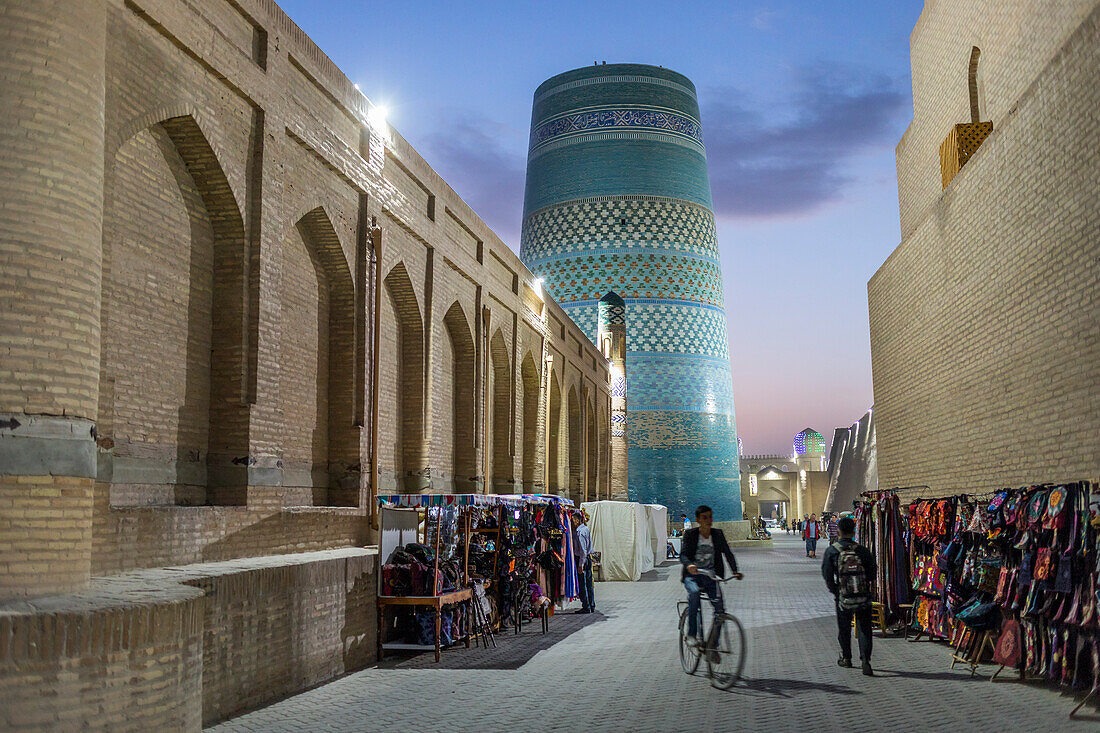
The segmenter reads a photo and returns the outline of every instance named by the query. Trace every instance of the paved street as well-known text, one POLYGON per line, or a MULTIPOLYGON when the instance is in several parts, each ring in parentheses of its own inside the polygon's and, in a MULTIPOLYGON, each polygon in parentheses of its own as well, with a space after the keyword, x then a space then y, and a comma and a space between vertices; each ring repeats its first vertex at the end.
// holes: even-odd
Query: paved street
POLYGON ((949 648, 943 644, 875 638, 875 678, 864 678, 857 669, 838 668, 831 598, 823 591, 818 562, 804 559, 800 542, 778 533, 775 548, 737 551, 747 580, 732 586, 731 607, 747 629, 749 652, 744 681, 729 693, 711 688, 704 677, 683 674, 676 655, 676 601, 683 596, 677 565, 665 564, 637 583, 597 583, 597 615, 561 614, 551 620, 551 633, 543 637, 534 623, 520 636, 502 636, 497 650, 453 649, 437 666, 427 654, 367 669, 214 727, 215 731, 331 731, 635 730, 742 730, 797 731, 917 729, 924 731, 1095 731, 1100 725, 1096 712, 1072 722, 1065 717, 1075 703, 1047 685, 1018 683, 1011 675, 992 684, 987 680, 994 667, 983 666, 980 678, 949 669, 949 648))

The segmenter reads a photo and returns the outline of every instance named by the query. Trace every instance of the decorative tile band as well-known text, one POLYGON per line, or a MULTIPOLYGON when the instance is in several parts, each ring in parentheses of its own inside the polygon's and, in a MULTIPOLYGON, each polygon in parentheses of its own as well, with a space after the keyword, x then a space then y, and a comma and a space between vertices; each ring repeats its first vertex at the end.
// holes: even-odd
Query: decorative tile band
MULTIPOLYGON (((628 305, 626 316, 628 358, 639 352, 672 355, 696 355, 728 360, 728 340, 725 315, 721 310, 679 304, 656 303, 643 305, 628 305)), ((566 308, 566 312, 595 344, 597 335, 598 314, 596 305, 566 308)), ((632 392, 631 399, 635 398, 638 393, 632 392)))
POLYGON ((628 409, 630 413, 641 410, 671 410, 714 414, 733 415, 734 407, 731 374, 729 361, 697 355, 681 355, 677 358, 666 355, 643 355, 628 353, 626 362, 628 382, 630 386, 628 409))
POLYGON ((548 97, 561 92, 586 86, 611 83, 634 83, 655 85, 675 89, 689 95, 694 98, 696 94, 695 90, 691 87, 668 80, 650 76, 632 75, 615 75, 586 78, 564 83, 544 90, 536 95, 533 100, 536 105, 548 97))
POLYGON ((524 217, 524 227, 530 219, 557 208, 586 204, 617 202, 630 202, 659 203, 694 207, 706 214, 710 214, 713 220, 713 212, 707 207, 695 202, 679 198, 664 196, 640 195, 607 195, 577 198, 549 205, 527 213, 524 217))
MULTIPOLYGON (((584 250, 584 254, 609 256, 616 257, 640 250, 649 254, 671 256, 688 257, 719 265, 718 261, 714 258, 678 250, 655 247, 623 247, 625 248, 584 250)), ((576 251, 563 253, 530 260, 531 266, 537 266, 562 260, 566 260, 576 257, 576 251)))
POLYGON ((642 252, 633 252, 616 255, 587 255, 541 263, 533 263, 528 266, 548 283, 552 283, 550 292, 563 307, 575 301, 597 299, 612 290, 625 298, 645 298, 660 301, 675 299, 721 307, 724 301, 721 285, 721 272, 717 264, 707 260, 668 255, 659 255, 642 252))
POLYGON ((604 197, 594 200, 588 199, 544 208, 525 217, 521 238, 521 257, 528 266, 570 254, 616 254, 625 250, 643 250, 647 252, 677 252, 719 263, 714 215, 705 207, 681 200, 640 197, 604 197))
MULTIPOLYGON (((670 305, 679 305, 687 307, 694 307, 711 309, 723 314, 725 313, 724 308, 717 306, 699 302, 671 299, 663 299, 631 298, 624 301, 625 304, 647 304, 670 305)), ((564 309, 577 308, 585 306, 597 305, 599 301, 594 299, 574 301, 558 304, 564 309)))
POLYGON ((600 131, 564 136, 548 141, 529 151, 528 163, 541 156, 554 150, 571 145, 610 140, 641 140, 678 145, 688 148, 700 153, 705 157, 705 150, 701 144, 687 138, 663 132, 632 132, 600 131))
POLYGON ((540 146, 556 138, 577 133, 599 130, 622 129, 655 131, 681 136, 695 142, 704 153, 701 125, 698 121, 680 112, 642 107, 638 108, 605 108, 571 112, 543 122, 531 131, 529 151, 533 152, 540 146))

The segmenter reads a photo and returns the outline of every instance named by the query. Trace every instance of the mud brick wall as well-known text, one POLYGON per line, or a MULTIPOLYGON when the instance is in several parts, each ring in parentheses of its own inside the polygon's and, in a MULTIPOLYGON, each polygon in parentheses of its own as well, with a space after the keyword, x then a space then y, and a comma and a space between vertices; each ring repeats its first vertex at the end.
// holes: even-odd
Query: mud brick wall
POLYGON ((1100 65, 1100 10, 1093 3, 1011 4, 929 2, 913 36, 915 118, 897 150, 903 241, 868 283, 880 487, 929 485, 933 493, 976 492, 1011 485, 1097 477, 1100 472, 1100 390, 1100 222, 1095 204, 1100 193, 1100 121, 1095 113, 1100 101, 1094 72, 1100 65), (954 123, 970 121, 967 99, 967 62, 974 46, 980 46, 982 118, 993 120, 993 131, 948 186, 940 191, 937 146, 954 123), (970 24, 969 12, 996 19, 1003 12, 1013 18, 970 24))

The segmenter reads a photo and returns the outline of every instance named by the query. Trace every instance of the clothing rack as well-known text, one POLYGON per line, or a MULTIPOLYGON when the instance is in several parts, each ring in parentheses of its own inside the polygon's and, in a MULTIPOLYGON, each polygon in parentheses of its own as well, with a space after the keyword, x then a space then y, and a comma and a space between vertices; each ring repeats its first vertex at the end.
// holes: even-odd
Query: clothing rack
MULTIPOLYGON (((938 609, 926 609, 929 624, 943 622, 953 646, 952 665, 967 663, 972 674, 992 656, 997 667, 991 681, 1008 665, 1017 671, 1020 679, 1039 679, 1066 687, 1073 696, 1084 695, 1069 714, 1073 716, 1086 702, 1100 693, 1100 667, 1095 650, 1090 658, 1085 651, 1098 643, 1094 614, 1097 573, 1095 554, 1100 548, 1096 525, 1088 521, 1088 497, 1097 487, 1091 480, 1067 480, 1004 488, 973 494, 960 493, 941 497, 917 496, 908 500, 911 506, 928 502, 951 502, 956 515, 954 527, 929 535, 925 524, 922 544, 913 530, 911 549, 921 545, 922 573, 931 566, 945 584, 938 609), (1045 505, 1030 503, 1062 488, 1062 502, 1045 505), (984 515, 967 525, 963 512, 984 515), (1005 502, 988 501, 1004 492, 1005 502), (936 555, 949 558, 942 565, 936 555)), ((915 626, 918 608, 914 606, 909 626, 915 626)), ((914 589, 924 596, 924 588, 914 589)), ((913 521, 925 518, 918 514, 913 521)))

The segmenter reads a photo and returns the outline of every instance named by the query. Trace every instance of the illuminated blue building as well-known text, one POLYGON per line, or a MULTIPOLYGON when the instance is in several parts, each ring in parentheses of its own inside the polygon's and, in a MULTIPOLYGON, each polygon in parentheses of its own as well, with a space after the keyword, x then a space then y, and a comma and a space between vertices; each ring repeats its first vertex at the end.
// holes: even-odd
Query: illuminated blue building
POLYGON ((737 440, 723 292, 706 159, 695 87, 685 76, 657 66, 614 64, 581 68, 550 78, 535 90, 526 183, 521 256, 526 265, 545 280, 545 287, 591 339, 597 340, 598 301, 610 291, 622 297, 626 310, 627 435, 630 500, 666 504, 672 517, 703 503, 713 506, 717 519, 741 519, 737 440))

